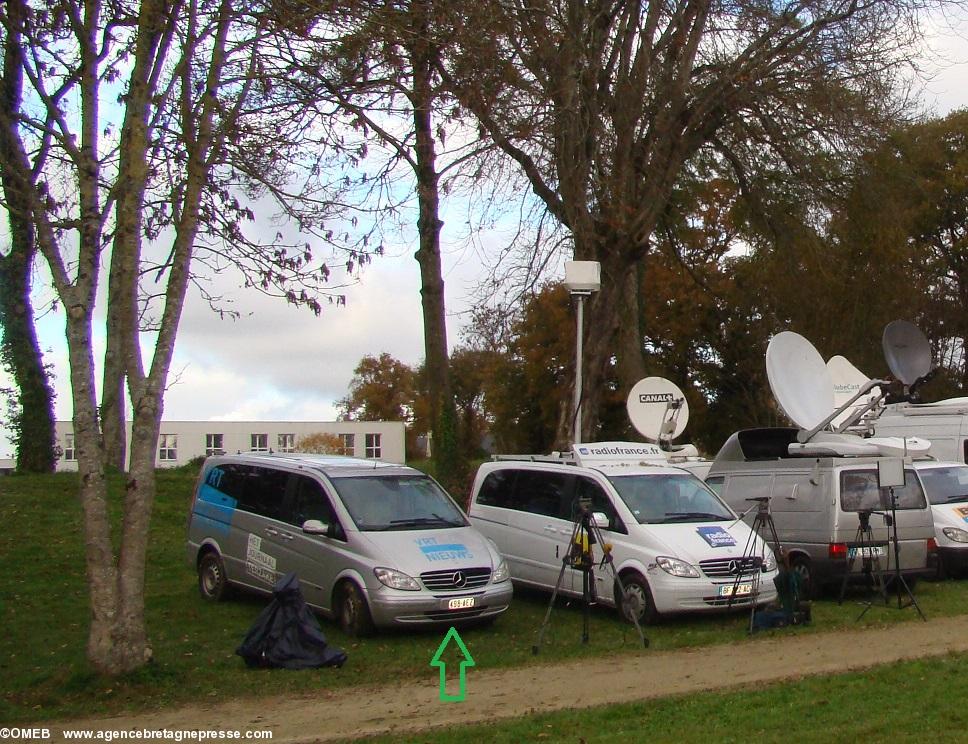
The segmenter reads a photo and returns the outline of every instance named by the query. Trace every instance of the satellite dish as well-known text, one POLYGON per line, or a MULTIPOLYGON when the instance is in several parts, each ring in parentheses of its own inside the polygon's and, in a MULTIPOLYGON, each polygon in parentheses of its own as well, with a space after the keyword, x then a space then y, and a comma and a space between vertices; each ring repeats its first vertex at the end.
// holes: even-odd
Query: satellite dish
POLYGON ((670 441, 676 438, 685 430, 689 416, 688 404, 683 393, 678 386, 666 379, 658 377, 649 377, 641 380, 632 387, 627 399, 627 411, 632 424, 641 435, 652 441, 670 441))
POLYGON ((932 355, 929 341, 918 327, 908 321, 896 320, 886 326, 883 335, 883 350, 888 365, 895 377, 907 386, 912 385, 931 371, 932 365, 932 355))
MULTIPOLYGON (((833 385, 834 407, 838 409, 847 404, 870 379, 843 356, 837 355, 828 360, 826 365, 833 385)), ((838 427, 843 423, 858 409, 866 406, 879 398, 879 394, 874 391, 869 394, 857 400, 852 407, 845 410, 831 422, 834 427, 838 427)))
POLYGON ((825 362, 814 346, 802 336, 794 332, 784 331, 773 337, 768 345, 766 360, 768 380, 775 399, 786 416, 803 430, 811 430, 820 424, 835 410, 833 384, 825 362))

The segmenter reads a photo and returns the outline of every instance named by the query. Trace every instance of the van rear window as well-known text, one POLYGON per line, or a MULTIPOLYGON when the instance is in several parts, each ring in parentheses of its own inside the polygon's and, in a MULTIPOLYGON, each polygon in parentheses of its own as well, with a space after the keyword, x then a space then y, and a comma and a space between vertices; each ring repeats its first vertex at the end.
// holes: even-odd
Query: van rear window
MULTIPOLYGON (((842 471, 840 476, 841 492, 841 506, 844 511, 852 512, 872 510, 891 510, 891 498, 890 489, 878 487, 878 478, 876 469, 842 471)), ((905 469, 905 486, 893 488, 897 503, 896 509, 923 509, 927 507, 925 495, 920 482, 913 470, 905 469)))

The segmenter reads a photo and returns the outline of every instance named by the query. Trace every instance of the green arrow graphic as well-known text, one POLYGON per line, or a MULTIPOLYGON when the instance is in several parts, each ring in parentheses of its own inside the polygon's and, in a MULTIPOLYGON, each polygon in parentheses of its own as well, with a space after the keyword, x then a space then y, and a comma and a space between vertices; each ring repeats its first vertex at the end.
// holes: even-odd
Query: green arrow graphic
POLYGON ((465 667, 475 666, 474 660, 454 627, 451 627, 440 644, 429 665, 439 667, 440 673, 440 701, 459 702, 466 699, 466 688, 465 667), (457 643, 458 647, 464 658, 460 663, 459 678, 459 695, 449 695, 446 691, 446 662, 442 661, 441 657, 448 644, 452 639, 457 643))

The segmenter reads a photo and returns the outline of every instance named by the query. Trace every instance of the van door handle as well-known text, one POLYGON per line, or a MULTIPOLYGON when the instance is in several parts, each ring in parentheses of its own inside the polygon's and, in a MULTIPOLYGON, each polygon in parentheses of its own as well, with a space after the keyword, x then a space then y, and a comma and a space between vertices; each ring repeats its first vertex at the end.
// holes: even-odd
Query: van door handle
POLYGON ((560 534, 565 535, 569 535, 573 532, 571 528, 563 528, 559 530, 560 534))
POLYGON ((797 500, 797 496, 792 494, 784 497, 786 498, 784 499, 792 501, 797 500))
POLYGON ((289 540, 293 540, 294 536, 290 533, 286 532, 282 532, 278 534, 282 539, 289 540))
POLYGON ((275 529, 270 527, 266 527, 264 532, 268 535, 273 536, 278 536, 279 534, 278 530, 275 529))

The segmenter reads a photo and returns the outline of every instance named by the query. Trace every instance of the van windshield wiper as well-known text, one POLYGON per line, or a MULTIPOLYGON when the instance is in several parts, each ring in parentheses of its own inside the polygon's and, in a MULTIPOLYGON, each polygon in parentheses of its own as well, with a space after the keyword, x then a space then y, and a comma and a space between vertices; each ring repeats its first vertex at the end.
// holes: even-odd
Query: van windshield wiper
POLYGON ((958 495, 950 496, 946 499, 946 503, 949 503, 959 501, 968 501, 968 493, 963 495, 958 495))
POLYGON ((690 519, 717 521, 725 521, 730 518, 724 515, 705 512, 678 512, 674 513, 665 513, 666 521, 692 520, 690 519))
POLYGON ((430 517, 419 517, 404 519, 390 521, 391 527, 408 526, 440 525, 454 527, 464 526, 462 522, 455 522, 435 514, 430 517))

